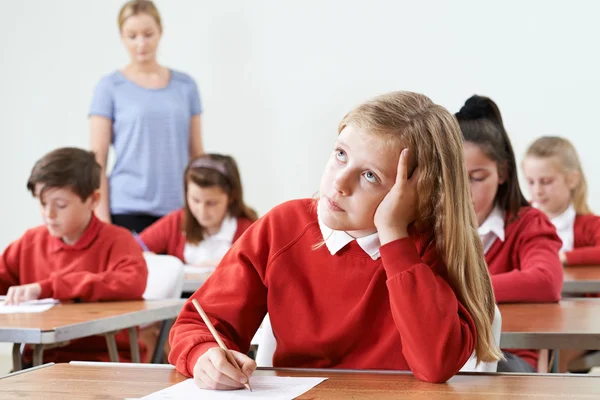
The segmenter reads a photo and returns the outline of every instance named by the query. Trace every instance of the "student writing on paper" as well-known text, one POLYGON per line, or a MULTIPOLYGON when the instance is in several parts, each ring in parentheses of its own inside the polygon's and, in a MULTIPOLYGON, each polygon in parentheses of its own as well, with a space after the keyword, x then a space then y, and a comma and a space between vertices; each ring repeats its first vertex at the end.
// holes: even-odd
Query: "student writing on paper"
POLYGON ((559 256, 564 265, 600 265, 600 217, 593 214, 587 203, 587 183, 576 149, 567 139, 559 137, 542 137, 533 142, 528 149, 522 164, 523 171, 526 178, 533 205, 547 215, 555 226, 562 243, 559 256))
MULTIPOLYGON (((29 230, 19 239, 9 245, 0 258, 0 294, 6 294, 6 304, 14 304, 40 298, 54 298, 62 301, 75 300, 89 302, 96 301, 141 299, 146 284, 147 269, 141 250, 128 230, 102 222, 94 216, 93 211, 99 201, 100 167, 96 161, 93 153, 78 148, 60 148, 45 155, 34 165, 26 186, 39 201, 43 225, 29 230)), ((44 353, 44 362, 64 362, 72 360, 108 360, 105 338, 101 336, 72 341, 68 346, 49 350, 44 353)), ((129 358, 129 342, 126 334, 117 336, 118 345, 124 359, 129 358)), ((26 364, 30 356, 26 352, 25 359, 26 364)))
MULTIPOLYGON (((570 141, 564 138, 547 136, 537 139, 529 146, 522 164, 523 171, 526 178, 533 205, 547 215, 555 226, 562 243, 559 254, 560 259, 564 265, 600 265, 600 217, 593 214, 587 203, 587 182, 576 149, 570 141)), ((559 357, 559 372, 567 372, 569 368, 569 363, 587 352, 579 350, 561 350, 559 357)), ((598 293, 586 295, 596 297, 598 293)))
MULTIPOLYGON (((516 163, 512 146, 503 125, 501 115, 495 103, 486 97, 472 96, 456 115, 464 138, 464 153, 478 225, 478 233, 483 243, 486 260, 491 274, 496 299, 499 303, 510 302, 554 302, 560 300, 563 281, 562 268, 558 255, 561 243, 554 227, 543 213, 530 206, 524 197, 518 183, 516 163)), ((538 350, 505 350, 506 360, 499 361, 498 372, 535 372, 537 368, 538 350)))
POLYGON ((231 246, 257 218, 257 213, 245 204, 241 179, 237 164, 231 156, 216 154, 208 154, 191 160, 184 173, 185 207, 171 213, 144 230, 138 238, 153 253, 168 254, 177 257, 189 265, 215 267, 231 246))
POLYGON ((182 374, 193 376, 199 387, 218 389, 239 388, 257 365, 246 354, 252 337, 268 311, 277 343, 272 364, 276 367, 301 367, 411 370, 419 380, 442 383, 460 370, 475 349, 479 361, 495 361, 502 355, 493 342, 491 332, 495 300, 481 244, 476 232, 476 220, 470 197, 458 124, 449 112, 423 95, 409 92, 393 92, 375 98, 355 108, 340 122, 337 139, 321 179, 319 198, 295 200, 277 206, 250 227, 225 256, 210 278, 193 296, 202 306, 243 369, 243 374, 229 363, 190 301, 186 303, 170 334, 171 351, 169 359, 182 374))

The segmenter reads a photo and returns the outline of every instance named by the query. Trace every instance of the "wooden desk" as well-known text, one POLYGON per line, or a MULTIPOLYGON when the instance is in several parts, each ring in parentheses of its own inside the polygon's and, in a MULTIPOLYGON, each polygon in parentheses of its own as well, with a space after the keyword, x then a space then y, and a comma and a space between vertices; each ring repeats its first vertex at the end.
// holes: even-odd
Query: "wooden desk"
POLYGON ((565 299, 558 303, 534 304, 500 304, 499 308, 502 316, 501 348, 539 349, 600 349, 600 299, 590 298, 581 299, 565 299))
MULTIPOLYGON (((10 342, 15 343, 13 354, 14 367, 18 369, 16 357, 19 356, 18 345, 22 343, 38 345, 55 344, 75 339, 96 335, 107 334, 144 324, 175 318, 184 304, 184 300, 173 300, 145 301, 138 301, 59 304, 47 311, 38 313, 0 314, 0 342, 10 342)), ((34 346, 34 364, 38 365, 41 361, 41 356, 36 351, 43 352, 43 346, 34 346)), ((116 356, 116 341, 112 349, 113 343, 108 343, 112 361, 116 356)), ((132 343, 137 343, 137 335, 132 343)))
MULTIPOLYGON (((456 375, 446 384, 431 384, 418 381, 410 373, 377 371, 287 370, 260 369, 256 375, 303 376, 327 377, 330 378, 298 398, 301 399, 396 399, 400 398, 449 399, 596 399, 600 398, 600 377, 589 375, 561 375, 465 374, 456 375)), ((186 379, 172 369, 116 366, 86 366, 67 364, 57 364, 0 379, 0 398, 5 400, 28 398, 54 398, 63 400, 76 399, 119 399, 145 396, 186 379)))
POLYGON ((596 293, 600 293, 600 266, 569 266, 564 268, 564 277, 563 294, 577 294, 596 293))
POLYGON ((206 280, 210 276, 211 272, 198 274, 194 273, 186 273, 184 279, 183 292, 195 292, 206 280))

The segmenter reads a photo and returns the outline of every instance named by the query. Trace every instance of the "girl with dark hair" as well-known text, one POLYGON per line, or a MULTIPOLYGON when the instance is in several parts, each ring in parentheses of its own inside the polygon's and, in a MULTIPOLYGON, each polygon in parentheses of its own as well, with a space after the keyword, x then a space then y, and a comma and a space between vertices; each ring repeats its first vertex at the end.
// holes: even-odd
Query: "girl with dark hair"
MULTIPOLYGON (((497 302, 554 302, 559 301, 563 284, 562 265, 558 256, 561 242, 552 223, 542 212, 529 206, 519 187, 515 157, 497 105, 489 98, 475 95, 468 99, 456 116, 464 138, 464 155, 471 188, 471 194, 478 222, 478 232, 482 242, 497 302)), ((537 367, 538 352, 534 350, 505 350, 505 359, 498 363, 498 372, 535 372, 537 367)))

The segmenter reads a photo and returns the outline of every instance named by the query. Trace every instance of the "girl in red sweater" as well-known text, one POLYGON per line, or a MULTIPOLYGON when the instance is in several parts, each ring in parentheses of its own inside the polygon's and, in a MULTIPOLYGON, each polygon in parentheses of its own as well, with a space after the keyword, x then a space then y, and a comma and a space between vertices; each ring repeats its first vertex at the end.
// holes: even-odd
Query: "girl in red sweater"
POLYGON ((452 114, 423 95, 407 92, 393 92, 375 98, 357 107, 344 117, 338 129, 338 136, 321 179, 319 199, 293 200, 276 207, 251 226, 243 237, 235 243, 208 280, 191 298, 198 300, 232 352, 243 372, 231 365, 191 303, 186 303, 170 334, 171 351, 169 359, 182 374, 193 376, 199 387, 217 389, 241 388, 257 365, 245 355, 254 334, 268 311, 277 346, 273 359, 274 367, 378 369, 411 370, 418 379, 433 382, 444 382, 461 369, 474 350, 479 361, 496 361, 501 354, 492 340, 491 325, 494 314, 494 297, 480 241, 477 236, 475 215, 469 198, 468 179, 464 165, 460 130, 452 114))
POLYGON ((567 139, 558 137, 541 137, 531 144, 527 151, 522 165, 534 206, 544 212, 555 226, 562 241, 562 245, 559 255, 564 265, 600 265, 600 217, 593 215, 587 203, 587 184, 578 155, 574 147, 567 139))
POLYGON ((231 246, 257 218, 257 213, 244 203, 240 174, 235 160, 230 156, 215 154, 207 154, 191 160, 187 167, 184 175, 185 207, 169 214, 147 228, 140 234, 139 238, 150 252, 173 255, 187 264, 204 267, 215 267, 231 246))
MULTIPOLYGON (((519 187, 516 164, 513 149, 503 125, 499 109, 491 99, 480 96, 472 96, 456 115, 464 138, 464 153, 478 225, 478 232, 484 247, 486 257, 497 302, 556 302, 560 299, 563 282, 562 267, 557 254, 561 244, 554 227, 543 213, 529 206, 519 187)), ((508 372, 534 372, 537 368, 538 352, 533 350, 512 350, 504 352, 506 360, 500 360, 497 371, 508 372)))

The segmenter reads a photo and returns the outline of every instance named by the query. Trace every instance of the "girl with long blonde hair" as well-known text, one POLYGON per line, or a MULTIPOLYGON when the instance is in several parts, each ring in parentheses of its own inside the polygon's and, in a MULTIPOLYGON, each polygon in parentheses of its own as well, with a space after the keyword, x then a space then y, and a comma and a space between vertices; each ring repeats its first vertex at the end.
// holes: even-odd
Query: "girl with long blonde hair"
POLYGON ((274 367, 300 367, 411 370, 418 379, 433 382, 444 382, 459 371, 474 351, 478 361, 489 362, 500 359, 501 353, 493 341, 491 327, 495 309, 494 295, 477 232, 476 219, 470 199, 467 174, 464 166, 460 131, 456 121, 449 112, 423 95, 409 92, 393 92, 375 98, 359 106, 346 115, 340 124, 337 139, 321 180, 319 199, 294 200, 277 206, 251 226, 226 255, 210 278, 191 298, 198 300, 233 353, 242 373, 230 364, 191 303, 186 303, 170 334, 171 352, 169 359, 181 373, 193 377, 201 388, 229 389, 242 387, 257 366, 246 354, 253 336, 268 311, 277 345, 273 358, 274 367), (325 246, 314 246, 324 240, 325 246))
POLYGON ((546 136, 536 140, 529 146, 522 164, 523 171, 526 178, 533 204, 547 215, 555 226, 563 244, 559 254, 561 261, 566 265, 600 265, 600 217, 593 214, 588 205, 587 196, 587 182, 576 150, 572 143, 565 138, 559 137, 546 136))

